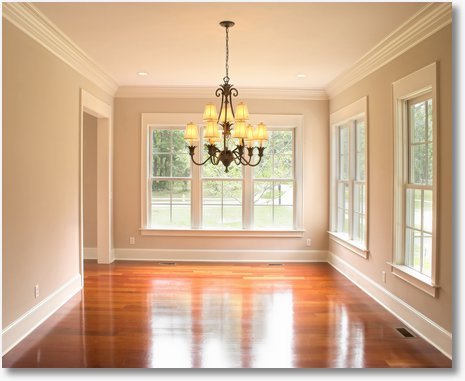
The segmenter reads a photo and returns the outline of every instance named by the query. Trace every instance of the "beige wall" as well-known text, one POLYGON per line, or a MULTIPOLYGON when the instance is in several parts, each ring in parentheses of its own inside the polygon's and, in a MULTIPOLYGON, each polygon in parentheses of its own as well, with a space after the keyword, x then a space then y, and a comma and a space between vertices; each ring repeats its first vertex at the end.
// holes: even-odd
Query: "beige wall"
POLYGON ((79 165, 80 87, 111 104, 112 99, 40 45, 3 18, 3 159, 3 239, 2 256, 3 328, 10 324, 79 273, 79 165), (35 283, 40 285, 40 297, 35 300, 33 291, 35 283))
POLYGON ((368 96, 369 166, 369 247, 370 253, 367 261, 330 241, 329 250, 338 255, 378 283, 447 330, 452 332, 452 103, 451 94, 452 90, 451 65, 452 50, 451 27, 448 26, 337 96, 330 100, 330 110, 333 112, 349 104, 363 96, 368 96), (438 135, 439 150, 438 255, 439 283, 441 287, 437 298, 432 297, 392 275, 387 261, 392 261, 393 243, 393 117, 392 82, 397 80, 435 61, 439 62, 438 81, 439 88, 438 101, 438 135), (386 284, 380 282, 382 270, 388 274, 386 284))
POLYGON ((97 118, 84 112, 83 125, 83 242, 85 248, 97 248, 97 118))
POLYGON ((114 238, 115 248, 200 249, 269 249, 284 250, 327 249, 328 201, 328 139, 327 135, 328 115, 328 101, 313 101, 245 100, 251 113, 274 114, 304 114, 304 158, 303 162, 304 182, 304 227, 306 231, 304 238, 243 238, 167 237, 143 237, 139 234, 140 222, 140 179, 141 113, 158 112, 177 113, 175 112, 197 113, 202 112, 205 104, 215 98, 213 92, 211 99, 149 99, 119 98, 115 99, 114 162, 114 238), (136 236, 136 245, 129 245, 129 236, 136 236), (312 247, 305 247, 305 238, 312 238, 312 247))

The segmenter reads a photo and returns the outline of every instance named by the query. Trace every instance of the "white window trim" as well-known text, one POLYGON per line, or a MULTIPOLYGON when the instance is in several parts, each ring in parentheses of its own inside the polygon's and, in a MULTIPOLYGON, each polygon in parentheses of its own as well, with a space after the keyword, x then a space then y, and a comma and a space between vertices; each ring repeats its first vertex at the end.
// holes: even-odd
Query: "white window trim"
MULTIPOLYGON (((141 214, 140 229, 141 235, 166 236, 197 236, 274 237, 302 237, 304 233, 303 208, 303 138, 303 115, 295 115, 250 114, 250 123, 255 125, 262 121, 271 129, 290 128, 294 129, 295 186, 294 221, 294 229, 285 230, 267 229, 204 229, 200 227, 201 211, 201 198, 198 193, 201 189, 200 167, 192 164, 192 229, 169 229, 149 228, 149 205, 148 176, 150 144, 148 137, 150 128, 155 127, 180 127, 184 129, 187 122, 192 121, 200 126, 202 122, 202 113, 141 113, 141 214)), ((244 210, 250 214, 253 209, 253 205, 245 205, 244 210)), ((200 160, 200 150, 196 149, 196 161, 200 160)), ((250 192, 250 189, 244 189, 244 192, 250 192)), ((251 170, 246 166, 245 171, 251 170)))
POLYGON ((433 63, 393 83, 394 123, 394 218, 393 259, 391 264, 391 272, 401 279, 436 298, 439 286, 437 282, 437 208, 438 192, 437 181, 438 177, 437 154, 437 85, 436 81, 437 65, 433 63), (408 116, 406 105, 408 100, 428 92, 432 94, 433 125, 433 217, 432 252, 432 274, 430 278, 413 270, 405 265, 404 253, 405 209, 404 185, 407 180, 406 163, 408 164, 408 150, 406 146, 409 142, 405 137, 408 132, 406 120, 408 116))
MULTIPOLYGON (((368 258, 369 229, 368 227, 369 215, 369 162, 368 160, 369 140, 367 98, 366 96, 335 112, 330 115, 330 208, 330 223, 329 238, 333 241, 366 259, 368 258), (343 234, 337 232, 337 211, 336 202, 337 192, 336 188, 337 180, 337 160, 336 155, 338 152, 336 145, 338 139, 335 138, 337 133, 336 128, 340 125, 352 120, 358 119, 363 116, 365 125, 365 184, 366 204, 365 243, 364 245, 349 239, 343 234)), ((352 221, 352 213, 350 218, 352 221)))

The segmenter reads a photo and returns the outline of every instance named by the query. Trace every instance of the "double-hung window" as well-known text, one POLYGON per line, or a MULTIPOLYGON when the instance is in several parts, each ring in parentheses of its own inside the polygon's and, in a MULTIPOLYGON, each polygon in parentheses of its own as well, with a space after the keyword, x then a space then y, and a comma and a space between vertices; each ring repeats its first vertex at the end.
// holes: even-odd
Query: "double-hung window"
POLYGON ((432 64, 394 83, 393 87, 395 116, 395 155, 394 176, 395 180, 394 195, 394 256, 392 266, 393 274, 435 297, 437 285, 435 279, 436 251, 436 234, 435 229, 437 193, 436 189, 437 167, 436 162, 437 158, 436 95, 436 65, 432 64))
POLYGON ((367 249, 367 147, 366 97, 336 112, 331 115, 331 211, 330 234, 331 238, 347 246, 358 254, 366 257, 367 249))
MULTIPOLYGON (((142 114, 142 161, 141 181, 142 197, 141 217, 142 234, 151 235, 189 235, 189 231, 203 230, 206 234, 221 235, 220 230, 240 236, 245 235, 257 236, 271 234, 275 236, 302 236, 302 171, 301 166, 302 116, 261 115, 254 118, 266 123, 269 130, 269 137, 262 161, 256 167, 230 165, 230 170, 226 173, 222 164, 215 166, 210 163, 200 166, 192 164, 183 136, 186 121, 200 119, 202 115, 190 114, 142 114)), ((195 157, 197 162, 203 161, 203 147, 204 143, 201 138, 195 157)))

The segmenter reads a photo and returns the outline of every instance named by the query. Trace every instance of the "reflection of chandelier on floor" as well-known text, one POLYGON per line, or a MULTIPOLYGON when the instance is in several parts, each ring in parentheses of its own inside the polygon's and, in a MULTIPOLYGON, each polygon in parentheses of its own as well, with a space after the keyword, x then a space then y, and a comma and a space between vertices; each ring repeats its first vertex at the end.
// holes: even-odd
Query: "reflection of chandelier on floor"
POLYGON ((216 166, 221 162, 225 167, 225 172, 229 171, 229 165, 233 162, 237 165, 257 166, 261 161, 265 148, 262 144, 268 140, 268 133, 265 124, 259 123, 255 128, 251 125, 247 123, 249 116, 247 106, 242 102, 238 104, 235 113, 232 102, 232 96, 237 97, 238 92, 229 81, 230 79, 228 75, 229 66, 228 62, 229 58, 229 28, 235 25, 233 21, 223 21, 219 24, 226 29, 226 75, 223 79, 223 84, 216 90, 215 95, 221 98, 221 103, 219 117, 214 103, 210 103, 206 105, 203 116, 204 125, 204 138, 209 142, 205 145, 209 156, 201 163, 196 162, 194 158, 196 145, 199 141, 199 137, 197 125, 192 122, 188 123, 185 130, 184 137, 188 143, 189 154, 193 163, 197 165, 203 165, 209 162, 216 166), (223 150, 219 149, 215 144, 221 141, 221 135, 218 126, 222 127, 223 143, 223 150), (237 140, 235 149, 229 150, 228 143, 232 140, 231 136, 237 140), (254 151, 256 148, 258 152, 258 160, 254 161, 254 151))

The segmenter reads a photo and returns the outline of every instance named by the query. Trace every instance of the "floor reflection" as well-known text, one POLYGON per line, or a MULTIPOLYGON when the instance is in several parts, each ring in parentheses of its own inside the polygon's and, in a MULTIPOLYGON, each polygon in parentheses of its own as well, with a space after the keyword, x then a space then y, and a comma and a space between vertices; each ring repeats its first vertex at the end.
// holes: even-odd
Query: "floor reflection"
POLYGON ((152 291, 150 295, 150 328, 151 332, 150 367, 172 368, 195 367, 213 368, 258 367, 292 367, 293 325, 293 297, 292 288, 286 284, 275 287, 266 284, 262 287, 243 287, 243 280, 230 281, 226 288, 222 281, 206 284, 200 281, 192 280, 173 281, 172 279, 160 279, 152 281, 152 291), (196 356, 191 354, 201 352, 196 356))

